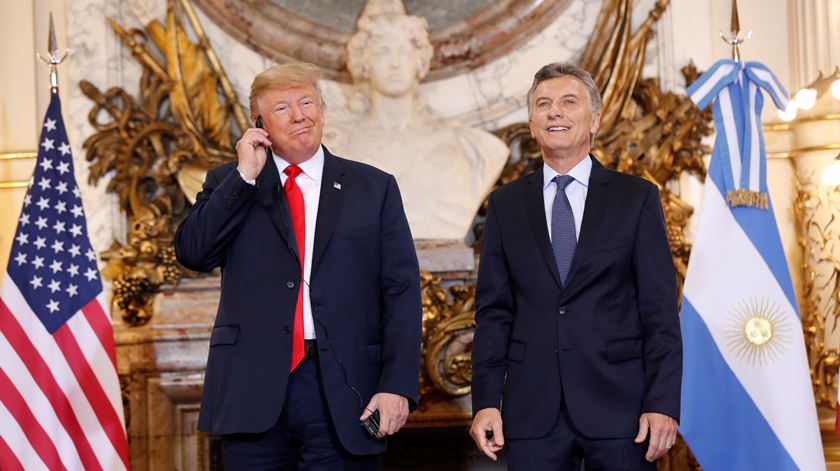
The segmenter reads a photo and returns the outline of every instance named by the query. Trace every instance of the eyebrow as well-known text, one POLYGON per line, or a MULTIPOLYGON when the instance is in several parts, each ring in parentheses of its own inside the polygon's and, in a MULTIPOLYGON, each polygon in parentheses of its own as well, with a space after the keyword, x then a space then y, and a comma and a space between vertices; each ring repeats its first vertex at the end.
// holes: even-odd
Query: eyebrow
POLYGON ((298 98, 297 100, 277 100, 270 105, 273 107, 282 104, 288 104, 293 101, 298 101, 298 102, 306 99, 310 99, 314 100, 315 98, 313 94, 307 93, 298 98))
MULTIPOLYGON (((579 98, 579 96, 575 93, 568 93, 563 95, 559 98, 568 98, 570 97, 575 98, 579 98)), ((542 100, 551 100, 551 98, 546 96, 539 96, 533 101, 536 103, 542 100)))

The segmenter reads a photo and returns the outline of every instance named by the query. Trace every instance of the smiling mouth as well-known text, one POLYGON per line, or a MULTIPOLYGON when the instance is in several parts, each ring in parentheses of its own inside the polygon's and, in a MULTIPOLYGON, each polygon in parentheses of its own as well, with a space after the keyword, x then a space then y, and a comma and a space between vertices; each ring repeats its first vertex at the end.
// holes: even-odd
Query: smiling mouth
POLYGON ((302 128, 292 132, 291 135, 297 135, 302 134, 306 132, 310 129, 311 129, 311 126, 307 126, 309 127, 302 128))
POLYGON ((547 129, 549 133, 560 132, 565 132, 570 130, 570 127, 564 126, 554 126, 547 128, 547 129))

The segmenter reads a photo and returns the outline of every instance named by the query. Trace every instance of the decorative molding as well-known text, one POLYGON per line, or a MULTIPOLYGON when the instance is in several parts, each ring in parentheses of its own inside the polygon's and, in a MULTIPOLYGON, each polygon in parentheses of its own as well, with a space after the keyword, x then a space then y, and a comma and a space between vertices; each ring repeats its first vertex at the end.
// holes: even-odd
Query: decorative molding
MULTIPOLYGON (((196 5, 216 24, 232 36, 256 52, 277 62, 304 61, 319 65, 326 78, 347 83, 352 83, 346 67, 345 47, 352 33, 306 18, 272 0, 195 0, 196 5)), ((454 76, 492 61, 533 37, 568 7, 570 0, 500 0, 467 18, 462 18, 440 29, 430 29, 430 37, 434 50, 431 68, 425 80, 432 81, 454 76)), ((349 1, 343 6, 339 1, 335 8, 353 7, 349 1)))
POLYGON ((25 188, 29 185, 29 181, 11 181, 9 182, 0 182, 0 190, 5 189, 25 188))
POLYGON ((0 152, 0 161, 7 160, 32 159, 37 157, 37 151, 18 151, 16 152, 0 152))

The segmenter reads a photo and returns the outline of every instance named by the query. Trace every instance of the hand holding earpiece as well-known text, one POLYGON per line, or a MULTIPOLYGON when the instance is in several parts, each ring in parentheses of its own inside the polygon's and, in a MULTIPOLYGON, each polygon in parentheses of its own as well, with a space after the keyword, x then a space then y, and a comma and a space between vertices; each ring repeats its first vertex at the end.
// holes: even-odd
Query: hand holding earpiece
POLYGON ((238 161, 237 169, 243 176, 247 180, 251 180, 256 179, 265 164, 268 154, 265 149, 270 149, 272 144, 269 138, 268 132, 257 127, 247 129, 236 145, 236 149, 238 161))

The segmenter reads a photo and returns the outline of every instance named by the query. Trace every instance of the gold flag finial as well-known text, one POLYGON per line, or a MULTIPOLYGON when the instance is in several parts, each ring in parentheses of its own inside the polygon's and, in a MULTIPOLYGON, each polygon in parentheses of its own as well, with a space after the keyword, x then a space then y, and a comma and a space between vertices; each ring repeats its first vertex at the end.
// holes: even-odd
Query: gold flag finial
POLYGON ((36 53, 36 56, 43 62, 51 67, 50 75, 51 93, 58 93, 57 65, 61 64, 67 57, 70 51, 66 49, 64 55, 59 57, 59 51, 56 38, 53 16, 50 11, 49 22, 49 28, 47 50, 48 48, 48 57, 42 57, 40 53, 36 53))
POLYGON ((738 14, 737 4, 737 0, 733 0, 732 3, 731 19, 730 26, 730 31, 733 36, 737 36, 740 32, 740 26, 738 14))
POLYGON ((733 0, 730 25, 730 32, 731 36, 726 36, 723 32, 719 32, 721 39, 732 47, 732 59, 736 61, 740 61, 740 53, 739 46, 751 37, 752 31, 748 31, 745 37, 740 35, 741 30, 737 6, 737 0, 733 0))

